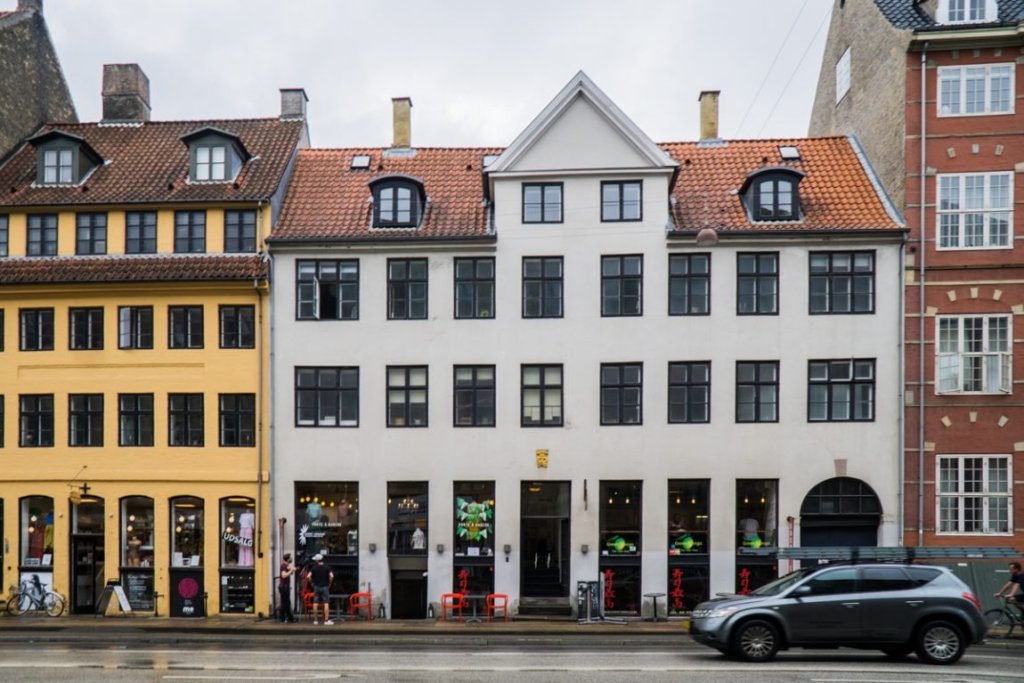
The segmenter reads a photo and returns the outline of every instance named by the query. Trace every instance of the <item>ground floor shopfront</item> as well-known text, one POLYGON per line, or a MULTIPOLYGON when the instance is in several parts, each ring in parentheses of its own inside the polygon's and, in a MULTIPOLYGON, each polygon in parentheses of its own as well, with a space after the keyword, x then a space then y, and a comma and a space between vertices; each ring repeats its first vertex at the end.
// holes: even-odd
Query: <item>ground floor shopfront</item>
POLYGON ((0 489, 0 527, 3 537, 0 560, 0 583, 6 595, 12 585, 31 591, 55 590, 66 597, 69 613, 94 614, 107 584, 120 584, 133 611, 183 617, 200 617, 210 614, 253 615, 266 612, 270 604, 266 567, 265 496, 255 482, 108 482, 79 480, 72 482, 6 482, 0 489))
MULTIPOLYGON (((472 597, 470 607, 482 611, 485 595, 496 593, 508 595, 513 612, 576 613, 580 582, 600 582, 602 607, 608 615, 651 615, 656 602, 659 615, 684 613, 717 592, 749 592, 788 569, 772 559, 741 554, 743 548, 807 545, 871 545, 895 543, 895 500, 882 500, 868 482, 845 476, 822 480, 809 488, 777 479, 636 479, 409 481, 300 481, 281 485, 274 513, 278 521, 275 559, 291 551, 299 567, 308 566, 313 556, 321 553, 334 572, 331 599, 341 608, 353 592, 372 592, 376 616, 420 619, 437 610, 441 594, 455 591, 472 597)), ((299 609, 308 608, 312 593, 300 573, 293 587, 299 609)))

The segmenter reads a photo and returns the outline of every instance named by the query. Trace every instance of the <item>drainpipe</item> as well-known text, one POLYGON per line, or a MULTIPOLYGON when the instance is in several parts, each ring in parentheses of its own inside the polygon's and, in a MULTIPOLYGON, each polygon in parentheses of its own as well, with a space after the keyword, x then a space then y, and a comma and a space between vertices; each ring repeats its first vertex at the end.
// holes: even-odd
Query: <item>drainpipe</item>
POLYGON ((925 375, 926 357, 925 340, 926 288, 926 237, 927 229, 925 205, 926 201, 926 130, 927 54, 928 42, 922 48, 920 64, 920 132, 919 207, 919 312, 918 397, 918 483, 917 546, 923 546, 924 485, 925 439, 925 375))
MULTIPOLYGON (((262 540, 262 516, 264 483, 263 479, 264 453, 263 425, 264 419, 264 400, 267 392, 263 392, 264 372, 263 353, 264 349, 263 326, 263 297, 258 279, 253 279, 253 285, 257 300, 256 314, 257 364, 258 389, 256 410, 257 414, 257 420, 256 429, 258 465, 256 482, 257 486, 256 523, 257 554, 260 559, 264 558, 262 540)), ((257 224, 262 232, 263 218, 262 200, 259 200, 257 211, 257 224)), ((271 579, 271 605, 273 605, 273 579, 271 579)), ((273 616, 272 610, 270 616, 273 616)))

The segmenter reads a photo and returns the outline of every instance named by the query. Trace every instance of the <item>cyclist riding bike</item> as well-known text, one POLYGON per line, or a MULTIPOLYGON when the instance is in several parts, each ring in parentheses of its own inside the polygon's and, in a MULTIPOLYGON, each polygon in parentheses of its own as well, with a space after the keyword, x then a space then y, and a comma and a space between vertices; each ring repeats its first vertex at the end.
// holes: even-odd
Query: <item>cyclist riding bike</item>
POLYGON ((1007 604, 1012 604, 1016 606, 1018 610, 1024 613, 1024 573, 1020 562, 1011 562, 1008 566, 1010 573, 1010 578, 993 596, 998 598, 1005 597, 1007 604))

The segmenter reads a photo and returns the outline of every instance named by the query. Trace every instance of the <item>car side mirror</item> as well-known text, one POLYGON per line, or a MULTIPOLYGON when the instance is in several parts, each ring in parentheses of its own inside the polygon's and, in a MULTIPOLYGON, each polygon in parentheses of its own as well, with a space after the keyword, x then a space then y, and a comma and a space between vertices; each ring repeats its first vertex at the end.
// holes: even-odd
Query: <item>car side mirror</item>
POLYGON ((812 590, 810 586, 806 585, 802 585, 797 587, 790 593, 790 597, 798 597, 796 598, 807 596, 812 594, 812 590))

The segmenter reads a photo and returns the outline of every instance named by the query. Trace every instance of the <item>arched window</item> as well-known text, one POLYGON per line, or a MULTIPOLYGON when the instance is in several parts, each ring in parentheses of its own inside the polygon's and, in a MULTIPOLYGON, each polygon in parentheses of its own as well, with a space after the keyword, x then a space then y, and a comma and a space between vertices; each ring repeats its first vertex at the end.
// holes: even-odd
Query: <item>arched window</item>
POLYGON ((803 176, 802 172, 786 167, 778 167, 767 169, 761 169, 749 175, 741 191, 751 221, 797 221, 801 219, 801 209, 799 199, 798 185, 803 176))
POLYGON ((850 515, 881 515, 881 504, 876 494, 871 487, 859 479, 848 477, 836 477, 820 483, 809 492, 801 505, 801 516, 850 515))
POLYGON ((412 228, 418 226, 422 217, 424 200, 422 185, 413 179, 401 177, 391 177, 376 180, 372 185, 374 207, 373 226, 379 228, 412 228))
POLYGON ((184 496, 171 499, 172 567, 185 567, 196 568, 204 565, 203 551, 204 545, 204 501, 199 498, 184 496))

